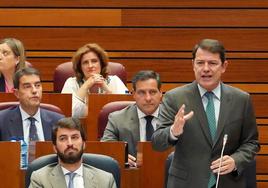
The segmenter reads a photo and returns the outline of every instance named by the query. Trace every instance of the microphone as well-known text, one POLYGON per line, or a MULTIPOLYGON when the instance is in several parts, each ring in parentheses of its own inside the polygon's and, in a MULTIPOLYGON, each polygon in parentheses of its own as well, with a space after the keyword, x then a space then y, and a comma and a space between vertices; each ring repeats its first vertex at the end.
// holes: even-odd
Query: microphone
POLYGON ((228 136, 226 133, 223 138, 223 144, 220 157, 220 161, 219 168, 217 173, 217 177, 216 184, 215 188, 218 188, 219 179, 220 175, 220 169, 222 165, 223 151, 224 153, 225 146, 227 142, 228 136))

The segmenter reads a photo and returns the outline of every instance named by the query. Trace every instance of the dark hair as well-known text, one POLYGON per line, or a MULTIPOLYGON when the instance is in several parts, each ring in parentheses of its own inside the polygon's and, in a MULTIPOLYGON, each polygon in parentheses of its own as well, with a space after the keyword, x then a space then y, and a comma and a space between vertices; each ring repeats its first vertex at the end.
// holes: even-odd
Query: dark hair
POLYGON ((80 131, 81 136, 83 141, 86 141, 86 136, 82 125, 81 124, 80 120, 77 118, 70 117, 66 117, 61 119, 53 126, 52 131, 52 142, 55 146, 56 144, 57 136, 57 132, 59 128, 75 129, 76 130, 80 131))
POLYGON ((212 39, 203 39, 197 44, 195 46, 192 52, 193 59, 197 58, 196 57, 196 53, 199 48, 206 50, 214 54, 215 54, 219 53, 222 64, 224 63, 226 59, 225 56, 225 49, 223 45, 220 41, 212 39))
POLYGON ((132 80, 132 85, 135 92, 136 90, 136 83, 139 81, 143 81, 151 79, 155 79, 157 82, 157 86, 160 91, 161 87, 161 82, 159 74, 151 70, 141 70, 143 71, 139 71, 136 75, 135 74, 132 80))
POLYGON ((93 43, 89 43, 81 47, 77 50, 73 56, 72 60, 74 72, 75 72, 76 80, 77 78, 78 83, 81 83, 84 77, 84 74, 81 68, 81 60, 83 56, 89 52, 92 52, 96 54, 100 61, 101 71, 100 75, 101 74, 104 78, 107 78, 108 72, 107 65, 108 67, 108 62, 109 60, 108 55, 103 48, 102 48, 97 44, 93 43))
POLYGON ((15 89, 19 89, 20 78, 25 75, 35 75, 39 76, 39 77, 41 80, 40 76, 40 72, 36 69, 31 67, 28 67, 21 69, 16 72, 13 77, 13 81, 14 87, 15 89))
POLYGON ((24 68, 26 66, 25 63, 25 50, 22 42, 19 40, 15 38, 5 38, 0 41, 0 44, 2 44, 6 43, 10 48, 16 57, 19 57, 19 62, 16 67, 15 72, 20 69, 24 68))

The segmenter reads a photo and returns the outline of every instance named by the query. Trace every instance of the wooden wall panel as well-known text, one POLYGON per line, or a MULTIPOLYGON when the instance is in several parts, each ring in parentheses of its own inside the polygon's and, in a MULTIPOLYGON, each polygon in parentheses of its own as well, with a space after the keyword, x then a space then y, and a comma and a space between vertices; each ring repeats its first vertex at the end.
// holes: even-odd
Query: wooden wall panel
MULTIPOLYGON (((142 69, 151 69, 157 71, 161 76, 162 82, 170 82, 174 83, 179 82, 191 82, 194 78, 194 74, 192 70, 192 66, 191 59, 133 59, 118 58, 114 59, 111 59, 111 61, 118 62, 124 65, 128 73, 128 80, 130 82, 135 73, 142 69)), ((223 78, 224 81, 230 83, 235 83, 264 82, 268 83, 268 65, 267 60, 263 60, 259 59, 257 60, 241 59, 229 59, 229 65, 223 78)), ((28 58, 28 61, 32 63, 33 66, 39 69, 42 73, 43 79, 47 81, 52 81, 53 77, 53 70, 61 63, 66 62, 71 60, 71 57, 56 58, 28 58)))
POLYGON ((15 8, 0 8, 0 17, 6 17, 0 20, 0 26, 75 26, 130 26, 145 26, 188 27, 268 27, 268 15, 266 9, 123 9, 121 12, 121 9, 68 9, 64 8, 60 9, 52 8, 43 9, 39 8, 23 8, 19 9, 15 8))
POLYGON ((0 17, 6 19, 0 19, 0 26, 121 26, 121 11, 118 9, 112 9, 114 10, 108 9, 9 9, 5 9, 1 8, 0 11, 0 17))
POLYGON ((227 0, 217 1, 205 0, 199 1, 201 0, 152 0, 148 1, 140 0, 119 0, 115 1, 105 0, 97 0, 99 1, 91 0, 78 0, 74 1, 70 0, 56 0, 58 1, 50 0, 23 0, 25 1, 17 0, 10 1, 0 1, 0 7, 103 7, 113 8, 116 7, 137 7, 141 8, 148 7, 153 7, 157 8, 161 7, 170 8, 193 7, 197 7, 206 8, 208 7, 213 8, 226 8, 224 7, 233 8, 268 8, 268 2, 261 0, 231 0, 233 1, 227 0))
POLYGON ((205 38, 216 38, 219 40, 223 41, 225 46, 228 51, 262 51, 267 52, 268 40, 268 34, 267 29, 261 28, 255 28, 249 29, 243 28, 239 29, 233 28, 220 29, 210 28, 197 28, 193 29, 187 28, 57 28, 15 27, 4 27, 0 29, 0 36, 9 36, 16 37, 22 40, 28 50, 73 50, 89 42, 94 42, 99 44, 104 48, 109 51, 113 50, 118 51, 166 51, 191 51, 194 45, 202 39, 205 38))
POLYGON ((147 26, 186 27, 267 27, 268 23, 268 15, 266 9, 124 9, 122 12, 122 26, 147 26))

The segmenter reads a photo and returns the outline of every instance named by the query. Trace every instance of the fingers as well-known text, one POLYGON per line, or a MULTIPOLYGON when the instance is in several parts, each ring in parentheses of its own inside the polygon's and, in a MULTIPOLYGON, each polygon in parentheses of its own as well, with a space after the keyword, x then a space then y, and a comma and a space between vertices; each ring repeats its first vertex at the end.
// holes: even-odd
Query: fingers
POLYGON ((193 115, 194 114, 193 111, 192 111, 185 115, 185 104, 183 104, 178 111, 175 117, 174 123, 173 124, 171 128, 171 130, 174 136, 178 136, 183 133, 183 130, 186 120, 189 120, 193 115))
POLYGON ((221 164, 221 168, 219 169, 220 163, 220 158, 216 160, 211 163, 211 167, 210 167, 213 172, 214 173, 218 173, 219 171, 220 170, 220 175, 228 174, 228 173, 232 172, 235 168, 235 162, 233 158, 227 155, 223 156, 221 164))
POLYGON ((184 116, 184 120, 187 120, 191 118, 194 114, 194 112, 192 111, 190 112, 184 116))
POLYGON ((136 160, 137 159, 133 156, 129 154, 128 155, 128 161, 129 165, 133 167, 137 167, 136 160))

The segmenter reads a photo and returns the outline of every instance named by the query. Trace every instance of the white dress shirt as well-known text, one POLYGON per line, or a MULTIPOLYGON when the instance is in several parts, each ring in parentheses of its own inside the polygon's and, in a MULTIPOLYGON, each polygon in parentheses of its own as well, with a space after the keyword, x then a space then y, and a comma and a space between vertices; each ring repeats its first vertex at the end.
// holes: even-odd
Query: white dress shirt
MULTIPOLYGON (((21 108, 21 106, 19 106, 21 114, 23 127, 23 133, 25 142, 28 143, 29 141, 29 137, 30 125, 31 123, 29 119, 27 118, 31 117, 30 115, 21 108)), ((40 112, 40 108, 38 108, 38 110, 34 116, 31 116, 36 119, 35 123, 37 131, 38 139, 40 141, 44 141, 44 136, 42 124, 40 112)))
MULTIPOLYGON (((76 174, 73 179, 74 188, 75 187, 80 188, 84 188, 83 172, 83 166, 81 163, 81 166, 75 171, 72 173, 76 173, 76 174)), ((68 187, 69 181, 69 177, 68 173, 70 173, 70 171, 69 171, 63 167, 61 165, 62 171, 63 169, 63 174, 64 174, 67 187, 68 187)))
MULTIPOLYGON (((145 116, 148 116, 145 114, 137 107, 137 111, 139 120, 140 137, 140 141, 146 141, 146 121, 145 116)), ((159 106, 154 113, 150 115, 153 116, 152 123, 154 130, 156 130, 158 120, 159 108, 159 106)))

